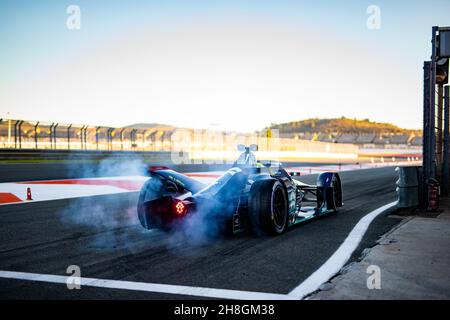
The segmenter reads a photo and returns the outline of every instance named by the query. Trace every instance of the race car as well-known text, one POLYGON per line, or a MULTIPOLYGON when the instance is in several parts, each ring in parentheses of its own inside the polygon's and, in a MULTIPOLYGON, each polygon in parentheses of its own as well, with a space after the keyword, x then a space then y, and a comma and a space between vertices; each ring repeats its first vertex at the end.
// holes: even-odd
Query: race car
POLYGON ((150 177, 143 186, 140 192, 137 209, 139 220, 143 227, 149 229, 173 230, 191 218, 200 216, 203 221, 207 221, 210 227, 225 233, 237 233, 248 230, 260 235, 279 235, 286 231, 287 227, 309 219, 334 212, 343 206, 341 180, 338 173, 325 172, 318 175, 316 185, 310 185, 293 178, 294 173, 288 173, 278 161, 257 161, 253 152, 258 150, 257 145, 239 145, 238 149, 242 153, 229 170, 211 184, 207 185, 195 179, 164 166, 152 166, 147 169, 150 177))

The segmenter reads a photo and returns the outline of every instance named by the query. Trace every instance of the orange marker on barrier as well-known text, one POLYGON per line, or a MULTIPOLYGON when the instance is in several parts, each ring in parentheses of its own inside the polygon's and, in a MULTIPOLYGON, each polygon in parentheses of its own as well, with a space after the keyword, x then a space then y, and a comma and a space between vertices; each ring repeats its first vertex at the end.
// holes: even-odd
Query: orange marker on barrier
POLYGON ((31 189, 29 186, 27 189, 27 196, 26 200, 33 200, 32 198, 31 189))

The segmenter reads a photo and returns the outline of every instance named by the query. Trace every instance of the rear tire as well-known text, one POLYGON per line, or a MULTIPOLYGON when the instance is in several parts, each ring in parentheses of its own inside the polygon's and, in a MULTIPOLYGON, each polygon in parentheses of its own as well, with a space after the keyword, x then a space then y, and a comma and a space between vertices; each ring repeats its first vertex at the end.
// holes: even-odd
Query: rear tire
POLYGON ((288 204, 286 191, 280 181, 273 179, 264 179, 253 183, 250 191, 249 202, 249 215, 253 231, 257 234, 262 235, 276 235, 281 234, 286 230, 288 222, 288 204))
POLYGON ((144 203, 162 196, 164 192, 163 185, 159 179, 151 178, 145 182, 141 189, 139 196, 137 208, 138 217, 140 222, 143 227, 147 229, 151 229, 157 227, 161 225, 161 221, 157 221, 147 209, 144 203))

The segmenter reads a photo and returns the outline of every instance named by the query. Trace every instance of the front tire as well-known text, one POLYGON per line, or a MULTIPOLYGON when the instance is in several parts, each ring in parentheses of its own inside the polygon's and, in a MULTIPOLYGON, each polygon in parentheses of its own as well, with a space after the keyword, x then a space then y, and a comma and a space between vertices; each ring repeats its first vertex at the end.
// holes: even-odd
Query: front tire
POLYGON ((286 191, 280 181, 273 179, 265 179, 254 182, 250 190, 249 203, 249 212, 250 220, 252 225, 253 231, 260 235, 276 235, 281 234, 286 230, 288 222, 288 204, 286 191))
POLYGON ((343 205, 342 200, 342 192, 340 179, 337 174, 331 174, 331 180, 328 186, 322 186, 318 187, 318 199, 317 206, 319 215, 325 213, 330 212, 337 212, 338 208, 343 205))

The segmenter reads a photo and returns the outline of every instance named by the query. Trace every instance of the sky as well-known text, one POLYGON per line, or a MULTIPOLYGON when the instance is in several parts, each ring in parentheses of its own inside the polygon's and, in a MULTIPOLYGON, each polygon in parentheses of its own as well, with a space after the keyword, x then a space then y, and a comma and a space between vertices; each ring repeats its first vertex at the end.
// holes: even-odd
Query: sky
POLYGON ((346 117, 393 123, 402 127, 414 129, 422 127, 422 64, 430 55, 431 25, 450 26, 450 1, 440 0, 422 1, 363 1, 264 1, 245 0, 212 1, 169 0, 163 1, 110 1, 106 0, 72 1, 0 1, 0 118, 9 118, 120 127, 136 123, 162 123, 185 127, 246 131, 258 130, 273 123, 295 121, 313 117, 346 117), (369 28, 367 22, 372 15, 366 11, 373 4, 380 9, 379 29, 369 28), (67 23, 77 17, 67 10, 71 4, 80 8, 79 29, 69 29, 67 23))

